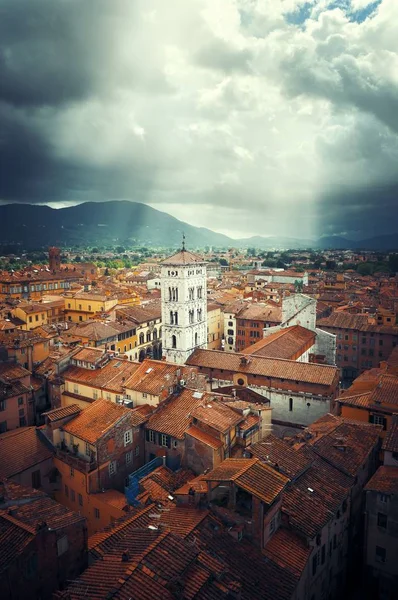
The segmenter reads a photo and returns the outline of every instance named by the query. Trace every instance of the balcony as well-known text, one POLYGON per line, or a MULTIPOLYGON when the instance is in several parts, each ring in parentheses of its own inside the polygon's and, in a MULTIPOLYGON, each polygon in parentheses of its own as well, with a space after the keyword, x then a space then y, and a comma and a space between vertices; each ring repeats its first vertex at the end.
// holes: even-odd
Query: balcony
POLYGON ((68 451, 57 448, 56 451, 56 457, 66 464, 75 469, 84 473, 89 473, 97 468, 97 462, 94 460, 85 460, 72 453, 68 451))

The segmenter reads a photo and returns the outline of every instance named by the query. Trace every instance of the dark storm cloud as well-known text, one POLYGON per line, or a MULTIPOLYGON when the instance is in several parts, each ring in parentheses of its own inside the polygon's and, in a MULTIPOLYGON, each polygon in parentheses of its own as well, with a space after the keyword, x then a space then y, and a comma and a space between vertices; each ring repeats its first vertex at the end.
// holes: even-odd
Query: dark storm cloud
POLYGON ((14 106, 54 105, 70 100, 82 98, 92 90, 97 73, 95 56, 101 51, 100 39, 90 32, 89 7, 92 2, 42 0, 26 1, 16 0, 12 2, 3 3, 0 9, 0 98, 14 106))
POLYGON ((359 237, 374 236, 386 233, 398 233, 398 178, 397 181, 352 190, 342 187, 329 194, 325 194, 320 205, 319 224, 319 230, 329 234, 339 234, 344 231, 358 233, 359 237))

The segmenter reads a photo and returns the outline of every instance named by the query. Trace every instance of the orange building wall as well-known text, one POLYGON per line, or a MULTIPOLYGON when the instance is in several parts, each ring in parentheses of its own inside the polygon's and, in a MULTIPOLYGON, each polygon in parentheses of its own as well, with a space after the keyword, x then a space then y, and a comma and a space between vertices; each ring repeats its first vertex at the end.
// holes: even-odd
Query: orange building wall
POLYGON ((102 501, 101 493, 93 494, 88 493, 89 479, 95 475, 96 471, 86 474, 75 469, 73 477, 71 474, 71 467, 56 457, 54 459, 54 465, 60 473, 62 478, 62 488, 54 494, 55 500, 61 504, 87 518, 88 534, 89 536, 126 514, 123 510, 102 501), (71 490, 75 492, 75 500, 72 500, 71 490), (99 510, 99 519, 95 513, 95 509, 99 510), (65 492, 65 485, 68 486, 68 496, 65 492), (79 494, 81 495, 82 505, 79 502, 79 494))

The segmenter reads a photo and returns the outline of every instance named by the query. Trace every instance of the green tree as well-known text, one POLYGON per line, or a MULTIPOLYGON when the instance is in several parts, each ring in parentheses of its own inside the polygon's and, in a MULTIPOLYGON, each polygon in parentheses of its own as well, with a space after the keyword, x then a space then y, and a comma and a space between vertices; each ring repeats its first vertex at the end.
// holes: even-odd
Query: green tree
POLYGON ((357 272, 361 275, 365 276, 370 275, 373 273, 373 268, 371 263, 367 262, 362 262, 364 263, 359 263, 357 267, 357 272))

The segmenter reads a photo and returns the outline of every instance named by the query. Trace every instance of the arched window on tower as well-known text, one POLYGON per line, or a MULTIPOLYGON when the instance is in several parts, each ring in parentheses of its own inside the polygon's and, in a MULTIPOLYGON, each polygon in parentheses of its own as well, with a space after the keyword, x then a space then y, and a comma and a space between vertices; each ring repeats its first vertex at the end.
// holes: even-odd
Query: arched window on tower
POLYGON ((194 321, 194 311, 193 309, 189 311, 189 322, 191 325, 194 321))
POLYGON ((197 312, 197 320, 200 322, 202 319, 202 309, 198 309, 197 312))
POLYGON ((169 301, 172 301, 172 288, 170 287, 168 288, 169 292, 169 301))
POLYGON ((174 323, 174 315, 173 311, 170 311, 170 324, 173 325, 174 323))
POLYGON ((178 301, 178 288, 174 288, 174 297, 175 295, 174 299, 177 303, 178 301))
POLYGON ((202 298, 202 286, 199 286, 197 289, 197 298, 200 299, 202 298))
POLYGON ((171 342, 172 340, 172 347, 173 349, 177 348, 177 344, 176 335, 172 335, 171 342))
POLYGON ((198 333, 195 333, 195 348, 198 344, 198 333))
POLYGON ((176 310, 174 313, 174 324, 177 325, 178 325, 178 313, 176 310))

